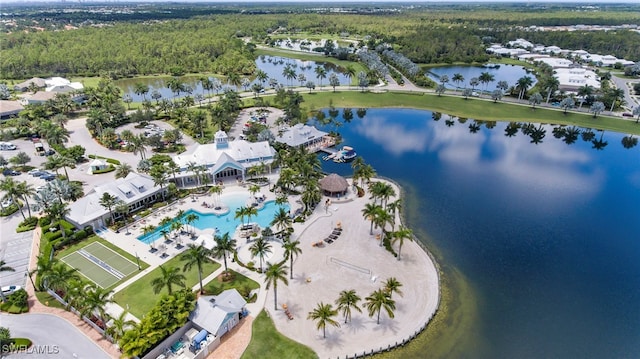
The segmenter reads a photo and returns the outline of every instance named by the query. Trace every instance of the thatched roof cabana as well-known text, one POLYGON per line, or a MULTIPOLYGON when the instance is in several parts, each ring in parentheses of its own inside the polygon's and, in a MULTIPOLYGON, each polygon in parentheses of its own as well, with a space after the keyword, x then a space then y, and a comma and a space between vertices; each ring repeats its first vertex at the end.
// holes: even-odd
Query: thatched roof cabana
POLYGON ((347 180, 343 177, 334 173, 322 178, 319 182, 320 187, 326 196, 341 196, 345 195, 349 186, 347 180))

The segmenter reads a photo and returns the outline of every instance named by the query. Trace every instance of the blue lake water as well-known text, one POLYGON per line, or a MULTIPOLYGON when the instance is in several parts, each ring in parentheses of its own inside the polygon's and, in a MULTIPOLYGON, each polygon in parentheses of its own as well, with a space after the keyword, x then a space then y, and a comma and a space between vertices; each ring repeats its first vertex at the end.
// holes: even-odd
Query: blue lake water
MULTIPOLYGON (((290 58, 269 56, 264 55, 259 57, 256 61, 257 68, 267 73, 270 79, 275 79, 280 84, 287 86, 302 86, 298 80, 289 80, 283 74, 283 69, 288 65, 292 67, 296 74, 304 74, 307 81, 313 81, 318 88, 321 80, 316 77, 315 69, 318 65, 324 67, 326 71, 326 78, 322 79, 322 87, 329 87, 329 76, 333 73, 337 74, 341 85, 349 85, 349 79, 339 70, 341 69, 330 63, 317 61, 304 61, 290 58)), ((143 102, 144 96, 135 94, 135 83, 142 83, 149 86, 150 91, 146 96, 147 100, 151 100, 151 94, 156 90, 162 95, 162 99, 173 99, 175 94, 166 86, 171 77, 160 78, 122 79, 115 82, 123 91, 123 95, 127 94, 132 97, 133 102, 143 102)), ((198 94, 209 95, 203 89, 198 77, 192 76, 180 77, 180 81, 193 89, 191 96, 198 94)), ((236 90, 245 91, 244 87, 238 88, 223 82, 223 89, 228 88, 232 88, 236 90)), ((251 82, 251 84, 259 82, 254 76, 246 76, 251 82)), ((181 98, 187 96, 187 93, 182 92, 174 97, 181 98)), ((269 79, 263 85, 265 89, 269 89, 269 79)), ((252 89, 249 85, 248 90, 252 89)), ((215 94, 214 90, 211 94, 215 94)))
MULTIPOLYGON (((483 125, 476 133, 469 132, 472 121, 447 123, 448 115, 435 122, 430 111, 395 109, 368 109, 367 114, 339 127, 345 145, 352 146, 380 175, 394 179, 415 196, 407 198, 411 228, 429 235, 421 240, 439 253, 441 262, 462 272, 475 291, 478 316, 465 334, 481 345, 464 348, 462 357, 475 358, 632 358, 640 355, 640 145, 626 150, 621 143, 624 134, 595 132, 592 141, 584 141, 579 135, 573 145, 553 136, 553 126, 541 126, 547 132, 541 143, 535 144, 521 130, 513 137, 505 136, 506 123, 498 123, 492 130, 483 125), (601 139, 608 144, 601 150, 595 150, 593 142, 601 139)), ((325 171, 351 175, 351 165, 323 162, 325 171)))
MULTIPOLYGON (((447 75, 450 81, 446 84, 447 88, 454 89, 458 86, 460 88, 470 87, 469 82, 473 77, 478 78, 482 72, 487 72, 493 75, 495 79, 486 86, 487 91, 492 91, 496 88, 498 81, 506 81, 511 86, 515 86, 519 78, 526 76, 530 76, 533 81, 532 86, 537 82, 536 77, 532 74, 528 74, 523 66, 501 64, 499 68, 486 68, 478 66, 448 66, 429 68, 429 77, 439 83, 439 77, 443 75, 447 75), (453 76, 457 73, 461 74, 464 78, 464 82, 457 84, 452 81, 453 76)), ((481 83, 476 89, 485 91, 485 85, 481 83)))
MULTIPOLYGON (((229 208, 229 212, 222 215, 218 215, 210 213, 202 213, 194 209, 190 209, 185 212, 185 216, 191 213, 196 214, 199 218, 192 223, 187 225, 203 230, 209 228, 216 229, 216 234, 221 234, 228 233, 233 235, 238 225, 241 225, 241 218, 235 219, 235 211, 242 206, 246 206, 249 195, 246 193, 242 194, 236 194, 222 195, 220 201, 229 208)), ((262 208, 259 209, 257 216, 251 217, 250 222, 258 223, 263 228, 269 227, 276 213, 281 207, 288 211, 289 205, 278 205, 273 201, 267 201, 262 208)), ((170 230, 171 223, 164 226, 160 226, 152 233, 140 236, 136 238, 144 243, 149 244, 163 238, 161 230, 165 229, 170 230)), ((214 200, 207 198, 205 201, 210 204, 214 204, 214 200)), ((246 223, 249 219, 245 217, 244 222, 246 223)), ((203 203, 199 202, 195 204, 199 206, 203 203)))

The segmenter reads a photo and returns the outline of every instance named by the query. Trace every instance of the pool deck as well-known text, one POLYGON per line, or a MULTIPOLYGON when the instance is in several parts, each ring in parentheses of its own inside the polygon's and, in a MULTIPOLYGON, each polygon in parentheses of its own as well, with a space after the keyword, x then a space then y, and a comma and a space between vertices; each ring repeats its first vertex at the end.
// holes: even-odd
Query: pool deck
MULTIPOLYGON (((248 270, 228 260, 229 268, 253 279, 261 285, 256 302, 246 305, 251 317, 257 316, 262 309, 266 309, 281 333, 312 348, 321 358, 340 357, 385 348, 410 337, 430 319, 437 309, 439 297, 438 273, 434 263, 424 250, 415 242, 405 241, 400 262, 383 248, 376 239, 379 229, 370 234, 370 222, 363 218, 361 211, 365 204, 370 202, 368 193, 360 199, 351 193, 339 201, 333 200, 329 207, 324 207, 325 197, 305 223, 295 223, 292 239, 301 241, 302 254, 294 259, 293 277, 287 286, 281 283, 278 287, 278 308, 274 308, 273 289, 266 290, 263 275, 248 270), (379 288, 388 277, 394 277, 402 283, 403 296, 393 295, 396 302, 395 319, 390 319, 383 310, 379 324, 363 310, 363 314, 353 310, 352 322, 345 324, 342 315, 335 318, 342 325, 338 328, 327 325, 327 337, 323 339, 322 332, 317 330, 314 322, 306 318, 319 302, 334 304, 341 290, 354 289, 363 300, 372 292, 379 288), (342 234, 331 244, 326 243, 321 247, 312 246, 329 235, 339 221, 343 229, 342 234), (281 305, 286 303, 294 319, 289 321, 281 305)), ((105 239, 139 258, 151 266, 115 289, 116 293, 139 278, 182 252, 191 240, 184 237, 182 250, 176 249, 174 243, 167 246, 167 257, 161 258, 159 252, 149 253, 150 246, 139 241, 136 237, 142 234, 141 226, 156 225, 165 216, 174 217, 178 211, 192 208, 204 213, 208 210, 202 207, 203 197, 193 200, 189 198, 179 201, 158 216, 150 215, 135 228, 130 229, 131 234, 106 232, 105 239)), ((245 262, 251 260, 246 239, 237 237, 239 258, 245 262)), ((226 193, 248 192, 248 188, 235 184, 227 184, 223 190, 222 199, 226 193)), ((274 254, 266 260, 272 262, 283 258, 283 250, 279 244, 272 242, 274 254)), ((110 304, 106 310, 113 315, 118 315, 124 310, 118 304, 110 304)), ((292 211, 301 206, 299 198, 291 196, 290 207, 292 211)), ((205 283, 212 280, 223 271, 222 267, 204 279, 205 283)), ((266 195, 266 201, 275 199, 275 195, 265 188, 262 193, 266 195)), ((207 195, 205 200, 212 201, 213 197, 207 195)), ((215 350, 219 355, 224 347, 215 350)), ((393 184, 397 194, 399 189, 393 184)))

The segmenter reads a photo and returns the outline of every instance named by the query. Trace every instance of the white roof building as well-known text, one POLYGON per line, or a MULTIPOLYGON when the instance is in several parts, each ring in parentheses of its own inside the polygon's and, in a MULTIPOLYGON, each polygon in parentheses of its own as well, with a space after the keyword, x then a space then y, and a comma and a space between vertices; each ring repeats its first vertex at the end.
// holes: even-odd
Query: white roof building
MULTIPOLYGON (((75 202, 70 204, 70 212, 65 218, 77 227, 82 228, 88 225, 93 227, 95 230, 106 226, 106 221, 110 216, 109 211, 100 204, 100 200, 104 193, 108 193, 129 205, 130 213, 140 209, 162 197, 161 188, 155 185, 152 178, 145 175, 131 172, 127 177, 118 179, 95 187, 82 198, 75 202)), ((118 214, 113 213, 117 219, 118 214)))
POLYGON ((196 307, 189 316, 192 323, 212 334, 218 338, 231 330, 234 326, 238 324, 240 318, 246 314, 246 301, 235 288, 224 291, 217 296, 200 296, 196 303, 196 307))
POLYGON ((562 90, 576 90, 583 86, 588 85, 596 89, 600 89, 601 86, 598 75, 594 72, 585 68, 557 68, 554 75, 559 80, 559 88, 562 90))
POLYGON ((173 160, 179 167, 182 172, 176 175, 181 178, 181 185, 196 182, 193 178, 195 173, 189 170, 191 164, 198 166, 203 166, 208 174, 214 178, 235 177, 241 177, 244 179, 246 170, 251 167, 262 164, 269 165, 274 162, 276 151, 270 146, 268 141, 252 142, 237 139, 229 142, 227 134, 223 131, 218 131, 214 136, 214 144, 209 144, 199 145, 190 153, 174 156, 173 160))
POLYGON ((549 57, 547 58, 540 58, 535 60, 541 62, 542 62, 547 64, 553 68, 555 69, 560 68, 567 68, 573 65, 573 61, 568 59, 560 58, 549 57))
POLYGON ((524 39, 516 39, 516 40, 508 42, 509 46, 514 47, 528 48, 532 48, 535 46, 532 43, 524 39))
POLYGON ((286 144, 291 147, 306 147, 323 140, 324 136, 328 135, 328 133, 317 129, 316 127, 298 123, 296 125, 282 129, 279 133, 275 140, 280 143, 286 144))

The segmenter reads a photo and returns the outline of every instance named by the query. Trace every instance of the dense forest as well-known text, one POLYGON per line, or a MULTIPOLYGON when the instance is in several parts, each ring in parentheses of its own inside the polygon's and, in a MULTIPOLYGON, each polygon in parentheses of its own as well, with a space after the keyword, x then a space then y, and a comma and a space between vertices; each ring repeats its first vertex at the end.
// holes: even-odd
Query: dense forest
MULTIPOLYGON (((485 39, 504 42, 521 37, 537 43, 572 49, 585 49, 593 53, 608 54, 636 61, 640 60, 640 33, 625 30, 582 32, 556 31, 527 31, 526 25, 611 24, 640 23, 640 12, 615 8, 605 11, 578 11, 569 7, 533 8, 509 5, 477 5, 419 6, 412 9, 400 7, 394 11, 383 9, 378 13, 359 8, 346 13, 311 12, 299 5, 273 7, 268 14, 255 7, 229 9, 205 7, 199 10, 175 5, 158 5, 158 13, 166 6, 163 17, 152 21, 134 21, 111 11, 114 21, 98 24, 92 21, 90 25, 67 31, 17 32, 1 34, 0 79, 21 79, 33 76, 93 76, 108 72, 120 76, 167 73, 175 75, 190 72, 202 72, 252 74, 255 68, 252 48, 243 41, 249 38, 256 44, 266 44, 274 34, 296 37, 348 36, 370 46, 386 42, 415 63, 479 62, 487 60, 485 39), (165 19, 167 13, 176 15, 171 21, 165 19)), ((46 19, 37 14, 40 27, 46 19)), ((74 25, 80 21, 74 14, 74 25)))

